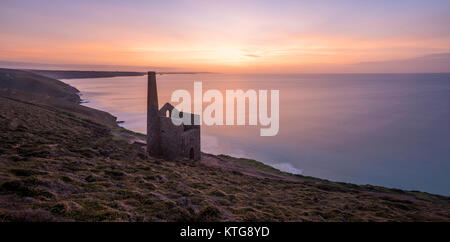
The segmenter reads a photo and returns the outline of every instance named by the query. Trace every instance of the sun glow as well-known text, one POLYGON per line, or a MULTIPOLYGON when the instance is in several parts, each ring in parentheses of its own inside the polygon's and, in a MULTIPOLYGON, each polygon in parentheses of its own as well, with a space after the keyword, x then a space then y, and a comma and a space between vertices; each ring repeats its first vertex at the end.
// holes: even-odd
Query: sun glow
POLYGON ((218 4, 214 2, 181 1, 174 5, 149 1, 142 2, 105 4, 100 2, 40 4, 36 6, 13 1, 0 8, 0 60, 28 62, 166 67, 188 70, 246 72, 301 72, 329 70, 328 66, 335 65, 334 70, 339 70, 338 65, 372 61, 384 61, 415 57, 438 53, 450 52, 450 32, 448 26, 449 9, 445 6, 433 9, 430 4, 420 5, 408 4, 409 11, 404 11, 405 5, 392 3, 388 9, 377 7, 377 3, 363 4, 354 12, 356 3, 336 8, 335 3, 324 4, 286 3, 282 5, 263 1, 230 2, 226 4, 218 4))

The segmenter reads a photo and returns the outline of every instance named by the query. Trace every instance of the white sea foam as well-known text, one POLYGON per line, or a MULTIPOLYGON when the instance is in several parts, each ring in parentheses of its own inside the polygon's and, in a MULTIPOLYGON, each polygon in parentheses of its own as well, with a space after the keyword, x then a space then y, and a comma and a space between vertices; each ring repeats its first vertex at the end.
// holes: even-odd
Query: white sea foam
POLYGON ((272 165, 275 168, 281 171, 287 172, 293 174, 302 175, 303 173, 304 172, 300 169, 295 168, 294 166, 288 163, 280 163, 272 165))

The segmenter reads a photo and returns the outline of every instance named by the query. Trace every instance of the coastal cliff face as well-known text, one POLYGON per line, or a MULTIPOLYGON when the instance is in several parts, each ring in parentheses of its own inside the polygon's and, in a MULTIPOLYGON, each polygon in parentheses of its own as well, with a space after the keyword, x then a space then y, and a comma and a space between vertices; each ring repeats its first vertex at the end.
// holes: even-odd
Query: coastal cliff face
MULTIPOLYGON (((119 128, 98 110, 80 110, 76 100, 66 99, 58 95, 43 98, 41 92, 25 86, 23 82, 34 84, 33 80, 40 84, 41 77, 31 76, 21 79, 22 74, 14 76, 14 83, 8 78, 8 88, 0 78, 0 175, 0 221, 450 221, 450 198, 426 193, 405 191, 367 185, 363 186, 329 181, 284 173, 256 161, 225 156, 203 155, 203 160, 197 162, 186 159, 167 161, 148 156, 139 144, 131 144, 125 137, 141 135, 119 128), (57 107, 56 100, 72 104, 57 107)), ((55 80, 47 83, 52 87, 61 87, 57 93, 62 93, 70 87, 60 84, 51 85, 55 80)), ((0 70, 0 76, 6 75, 5 70, 0 70)))
POLYGON ((116 117, 106 112, 79 105, 81 100, 78 94, 79 90, 58 80, 21 70, 5 69, 0 69, 0 95, 3 97, 28 103, 43 106, 49 109, 54 109, 81 117, 82 118, 89 119, 102 124, 113 127, 117 127, 116 117))
POLYGON ((0 88, 5 89, 13 89, 31 93, 45 97, 52 97, 72 102, 80 102, 80 97, 76 94, 79 92, 76 88, 54 79, 39 75, 29 72, 19 70, 9 69, 4 69, 0 68, 0 88))

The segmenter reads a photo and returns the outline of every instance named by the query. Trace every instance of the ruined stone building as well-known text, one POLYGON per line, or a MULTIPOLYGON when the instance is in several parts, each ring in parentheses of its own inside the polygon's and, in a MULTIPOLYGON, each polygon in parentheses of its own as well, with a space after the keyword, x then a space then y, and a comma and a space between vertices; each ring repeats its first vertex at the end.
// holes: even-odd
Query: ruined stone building
POLYGON ((147 129, 147 151, 149 155, 156 156, 162 156, 170 161, 180 157, 184 157, 195 160, 199 160, 201 158, 200 145, 200 125, 194 125, 194 120, 199 118, 199 116, 194 114, 180 112, 180 117, 187 117, 184 115, 188 115, 191 117, 192 125, 186 125, 182 124, 178 126, 174 124, 171 119, 172 112, 175 108, 169 103, 166 103, 160 110, 158 104, 158 98, 155 72, 148 72, 148 78, 147 129))

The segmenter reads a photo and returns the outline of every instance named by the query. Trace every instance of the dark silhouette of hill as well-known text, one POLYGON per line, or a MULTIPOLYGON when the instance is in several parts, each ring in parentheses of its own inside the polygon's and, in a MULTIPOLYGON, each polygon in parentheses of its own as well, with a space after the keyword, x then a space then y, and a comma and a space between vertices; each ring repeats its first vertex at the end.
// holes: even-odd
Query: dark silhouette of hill
POLYGON ((0 69, 0 95, 4 97, 29 103, 39 104, 41 106, 45 106, 52 109, 57 109, 60 111, 75 114, 84 118, 89 118, 94 120, 97 122, 110 126, 116 126, 116 117, 106 112, 79 105, 81 99, 78 95, 79 91, 75 88, 58 80, 46 77, 29 72, 20 70, 8 69, 0 69))
POLYGON ((350 72, 381 73, 443 73, 450 72, 450 53, 442 53, 438 54, 434 54, 415 58, 388 61, 368 62, 364 62, 353 64, 348 67, 350 72))
POLYGON ((8 69, 0 69, 0 88, 14 89, 23 91, 57 98, 72 102, 79 102, 80 98, 77 94, 79 91, 75 88, 69 85, 57 80, 30 72, 20 70, 8 69))
POLYGON ((131 72, 109 71, 82 71, 62 70, 28 70, 29 72, 38 74, 44 76, 57 79, 68 79, 91 78, 105 78, 109 77, 130 76, 142 76, 146 74, 145 72, 131 72))

